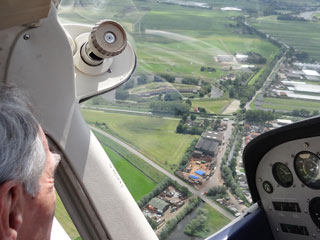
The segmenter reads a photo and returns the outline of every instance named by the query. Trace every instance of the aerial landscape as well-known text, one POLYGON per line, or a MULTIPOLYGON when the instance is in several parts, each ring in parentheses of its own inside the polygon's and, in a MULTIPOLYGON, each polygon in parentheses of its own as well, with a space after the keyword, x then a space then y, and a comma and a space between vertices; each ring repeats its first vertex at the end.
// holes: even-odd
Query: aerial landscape
MULTIPOLYGON (((115 90, 93 98, 81 104, 83 116, 108 155, 141 210, 160 239, 205 239, 242 214, 252 203, 242 162, 242 151, 252 139, 267 131, 320 114, 320 0, 191 0, 124 0, 110 1, 88 0, 63 0, 59 10, 59 16, 62 23, 75 22, 93 24, 102 19, 110 19, 120 22, 127 31, 128 38, 134 47, 138 59, 137 68, 130 80, 115 90)), ((56 216, 72 239, 81 239, 58 198, 56 216)))

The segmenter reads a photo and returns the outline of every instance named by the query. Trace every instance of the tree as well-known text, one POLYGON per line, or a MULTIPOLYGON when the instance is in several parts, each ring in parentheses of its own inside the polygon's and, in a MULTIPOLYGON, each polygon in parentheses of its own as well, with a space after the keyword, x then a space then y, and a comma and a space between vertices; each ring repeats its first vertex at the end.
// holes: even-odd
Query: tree
POLYGON ((314 110, 312 114, 314 116, 315 116, 319 115, 319 111, 318 110, 314 110))
POLYGON ((182 117, 182 121, 185 122, 187 121, 188 115, 186 114, 185 113, 182 117))
POLYGON ((163 73, 159 75, 161 78, 169 82, 174 83, 175 81, 175 76, 169 75, 171 74, 163 73))
POLYGON ((146 218, 152 228, 152 229, 156 229, 158 224, 157 223, 157 222, 148 216, 146 216, 146 218))
POLYGON ((208 119, 204 119, 204 126, 207 127, 211 124, 210 123, 208 119))
POLYGON ((162 82, 161 78, 159 76, 155 75, 154 76, 154 82, 162 82))
POLYGON ((187 105, 188 103, 191 107, 192 103, 190 99, 189 99, 187 99, 186 101, 187 105))
POLYGON ((177 92, 169 92, 165 94, 164 99, 166 101, 175 101, 180 100, 182 99, 181 95, 177 92))
POLYGON ((139 86, 140 85, 146 84, 147 80, 146 74, 145 76, 144 74, 140 76, 137 78, 137 82, 139 86))
POLYGON ((125 100, 129 98, 129 92, 126 90, 117 89, 115 94, 115 98, 118 100, 125 100))
POLYGON ((186 125, 181 123, 179 123, 176 129, 176 133, 183 133, 185 131, 186 127, 186 125))
POLYGON ((189 235, 193 235, 198 232, 204 232, 208 231, 208 216, 207 218, 208 212, 204 209, 198 209, 197 212, 197 217, 190 221, 190 223, 185 227, 184 232, 185 233, 189 235))
POLYGON ((134 81, 133 80, 129 80, 128 82, 123 85, 123 89, 126 90, 134 87, 134 81))
POLYGON ((196 118, 196 117, 193 113, 190 117, 193 122, 196 118))
POLYGON ((198 107, 199 112, 204 113, 206 113, 206 109, 201 107, 198 107))

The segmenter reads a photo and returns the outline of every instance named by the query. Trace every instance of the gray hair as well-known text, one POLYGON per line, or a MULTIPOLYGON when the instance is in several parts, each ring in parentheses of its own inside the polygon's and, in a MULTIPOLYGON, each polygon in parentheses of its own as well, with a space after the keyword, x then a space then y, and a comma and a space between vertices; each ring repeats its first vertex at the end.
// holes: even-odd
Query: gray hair
POLYGON ((40 188, 39 180, 44 168, 46 159, 44 147, 41 139, 39 130, 40 126, 29 109, 28 101, 22 95, 18 90, 12 87, 2 86, 0 89, 0 184, 10 180, 16 180, 23 184, 27 193, 34 196, 39 192, 40 188))

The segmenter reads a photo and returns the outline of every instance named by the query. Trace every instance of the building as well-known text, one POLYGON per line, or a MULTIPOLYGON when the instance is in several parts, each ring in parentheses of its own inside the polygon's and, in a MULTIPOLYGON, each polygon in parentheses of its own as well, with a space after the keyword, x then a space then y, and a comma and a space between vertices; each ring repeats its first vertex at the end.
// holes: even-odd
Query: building
POLYGON ((276 123, 282 126, 288 125, 293 123, 292 120, 284 119, 278 119, 277 118, 276 123))
POLYGON ((149 209, 154 209, 158 212, 160 213, 164 213, 169 207, 169 204, 166 202, 160 199, 155 197, 156 198, 152 198, 147 205, 149 209))
POLYGON ((235 61, 235 57, 232 55, 218 55, 217 58, 218 62, 233 62, 235 61))
POLYGON ((194 150, 202 152, 204 155, 215 156, 215 154, 217 150, 219 144, 215 141, 206 139, 206 138, 201 137, 197 143, 194 150))
POLYGON ((220 146, 222 143, 224 138, 224 134, 220 132, 211 131, 207 131, 202 134, 202 137, 208 140, 214 141, 218 143, 220 146))
POLYGON ((248 55, 238 54, 236 54, 236 60, 240 62, 243 62, 247 60, 248 59, 248 55))
POLYGON ((320 77, 320 75, 317 71, 313 70, 308 70, 306 69, 301 71, 305 74, 303 75, 309 76, 313 76, 320 77))

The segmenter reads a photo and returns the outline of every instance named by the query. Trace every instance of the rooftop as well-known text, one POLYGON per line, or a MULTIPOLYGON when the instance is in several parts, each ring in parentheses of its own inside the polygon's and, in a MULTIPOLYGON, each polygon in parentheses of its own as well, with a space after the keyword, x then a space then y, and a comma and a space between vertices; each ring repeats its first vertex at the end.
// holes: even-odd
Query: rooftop
POLYGON ((164 201, 158 198, 152 198, 149 202, 148 204, 151 205, 159 210, 163 211, 166 207, 169 204, 164 201))
POLYGON ((215 140, 222 141, 224 136, 224 134, 219 132, 211 131, 207 131, 203 133, 202 136, 204 138, 211 140, 215 140))
POLYGON ((307 70, 302 70, 305 75, 310 76, 320 76, 320 75, 317 71, 313 70, 309 70, 305 69, 307 70))
POLYGON ((197 143, 195 148, 198 149, 199 149, 211 152, 215 152, 218 146, 218 143, 214 141, 205 139, 206 138, 201 137, 197 143))

